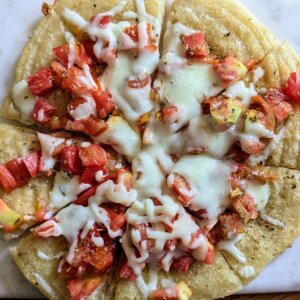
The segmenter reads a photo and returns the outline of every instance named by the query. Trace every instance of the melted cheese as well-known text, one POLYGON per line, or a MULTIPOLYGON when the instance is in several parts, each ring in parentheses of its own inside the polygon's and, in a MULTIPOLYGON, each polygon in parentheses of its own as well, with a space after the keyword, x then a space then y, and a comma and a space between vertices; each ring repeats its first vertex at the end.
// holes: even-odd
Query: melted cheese
POLYGON ((133 130, 125 120, 121 117, 115 116, 111 116, 107 122, 108 126, 108 129, 98 136, 93 138, 95 142, 100 143, 111 145, 115 150, 131 159, 137 154, 140 148, 140 143, 141 143, 139 134, 133 130))
POLYGON ((268 184, 263 185, 261 184, 249 181, 246 186, 246 193, 251 195, 252 196, 254 200, 258 211, 263 211, 263 210, 267 204, 270 196, 270 188, 268 184))
POLYGON ((62 258, 66 253, 64 252, 59 252, 58 254, 51 256, 50 256, 39 250, 37 251, 37 255, 40 259, 47 260, 53 260, 62 258))
POLYGON ((242 267, 239 271, 239 273, 242 277, 247 279, 248 278, 255 276, 256 273, 254 267, 252 266, 246 266, 242 267))
POLYGON ((36 281, 43 290, 49 295, 51 295, 53 292, 53 290, 51 286, 46 282, 44 278, 37 273, 35 273, 33 274, 36 281))
POLYGON ((21 114, 22 120, 23 122, 31 124, 32 122, 32 115, 35 105, 36 99, 31 93, 28 87, 26 80, 22 80, 15 85, 12 92, 12 97, 14 105, 15 105, 20 112, 21 114))
POLYGON ((230 189, 231 168, 227 163, 210 158, 206 156, 199 156, 187 155, 189 156, 184 156, 175 164, 171 174, 173 173, 177 173, 185 177, 191 186, 196 191, 194 196, 192 199, 190 206, 194 211, 198 211, 200 209, 206 209, 209 218, 217 218, 218 214, 222 212, 229 204, 228 196, 230 189))
POLYGON ((72 110, 68 113, 76 120, 86 119, 87 118, 92 115, 95 116, 97 115, 96 108, 96 104, 93 98, 91 97, 85 97, 86 101, 83 103, 79 105, 73 110, 72 110))

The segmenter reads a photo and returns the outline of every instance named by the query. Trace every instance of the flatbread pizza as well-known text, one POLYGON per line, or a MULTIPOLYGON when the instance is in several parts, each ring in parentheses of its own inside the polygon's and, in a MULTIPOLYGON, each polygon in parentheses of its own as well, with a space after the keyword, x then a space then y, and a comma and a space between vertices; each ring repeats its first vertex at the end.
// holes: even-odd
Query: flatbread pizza
POLYGON ((80 1, 58 0, 53 4, 43 4, 44 17, 23 51, 17 66, 14 85, 2 108, 2 116, 35 126, 36 131, 0 124, 0 197, 0 225, 10 239, 30 228, 30 233, 11 249, 12 256, 25 277, 49 299, 214 299, 234 293, 258 276, 265 266, 292 244, 300 233, 299 138, 298 127, 300 95, 299 59, 287 42, 282 44, 237 1, 229 0, 206 1, 202 0, 164 2, 160 0, 80 1))

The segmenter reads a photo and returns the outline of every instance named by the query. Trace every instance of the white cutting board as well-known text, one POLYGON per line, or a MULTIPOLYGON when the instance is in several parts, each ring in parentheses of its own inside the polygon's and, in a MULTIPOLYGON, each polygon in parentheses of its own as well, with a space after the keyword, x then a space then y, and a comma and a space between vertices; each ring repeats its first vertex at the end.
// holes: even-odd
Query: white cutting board
MULTIPOLYGON (((3 99, 12 83, 13 74, 16 61, 24 45, 30 36, 35 25, 41 17, 40 8, 43 0, 0 0, 0 21, 1 19, 0 32, 1 41, 0 48, 0 99, 3 99)), ((300 27, 300 0, 241 0, 248 8, 282 40, 288 40, 300 55, 300 37, 298 28, 300 27)), ((298 258, 300 251, 300 237, 291 249, 289 249, 268 266, 260 276, 242 291, 246 293, 280 292, 291 291, 300 291, 300 262, 298 258)), ((41 296, 34 287, 27 283, 14 264, 9 256, 6 243, 0 241, 0 298, 9 297, 17 297, 36 298, 41 296)))

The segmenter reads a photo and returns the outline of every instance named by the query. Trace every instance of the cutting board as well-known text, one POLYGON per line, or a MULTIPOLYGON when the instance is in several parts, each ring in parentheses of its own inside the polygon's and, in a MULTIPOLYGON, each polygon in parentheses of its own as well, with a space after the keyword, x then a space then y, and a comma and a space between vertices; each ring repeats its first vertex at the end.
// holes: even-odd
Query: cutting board
MULTIPOLYGON (((30 36, 34 27, 38 22, 41 17, 40 8, 43 0, 0 0, 0 17, 1 21, 0 32, 1 41, 0 52, 0 72, 1 76, 0 85, 0 99, 4 99, 12 82, 15 65, 22 48, 30 36)), ((300 36, 298 32, 300 25, 300 0, 241 0, 250 10, 282 40, 288 40, 294 47, 299 54, 300 52, 300 36)), ((260 293, 275 292, 300 291, 300 262, 298 258, 300 251, 300 238, 298 238, 293 247, 287 250, 264 270, 260 276, 240 293, 260 293)), ((24 278, 20 273, 8 254, 8 247, 14 243, 7 244, 0 240, 0 298, 9 297, 17 297, 36 298, 41 296, 24 278)))

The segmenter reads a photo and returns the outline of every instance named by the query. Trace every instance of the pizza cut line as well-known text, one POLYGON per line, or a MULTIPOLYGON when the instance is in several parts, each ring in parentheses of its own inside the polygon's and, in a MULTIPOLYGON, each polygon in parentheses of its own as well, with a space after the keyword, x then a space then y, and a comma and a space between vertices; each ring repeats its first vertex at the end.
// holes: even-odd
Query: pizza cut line
POLYGON ((23 51, 16 69, 16 82, 2 109, 3 116, 36 126, 37 131, 1 124, 0 224, 8 238, 16 237, 31 227, 31 234, 21 240, 10 252, 27 279, 39 288, 49 299, 190 299, 198 299, 223 297, 240 289, 259 274, 265 265, 287 248, 299 234, 300 195, 298 163, 299 143, 298 133, 299 74, 299 59, 287 43, 279 44, 278 40, 242 7, 233 0, 214 1, 192 0, 187 7, 185 1, 177 0, 165 7, 164 1, 124 0, 110 2, 57 0, 53 6, 43 4, 44 18, 23 51))

